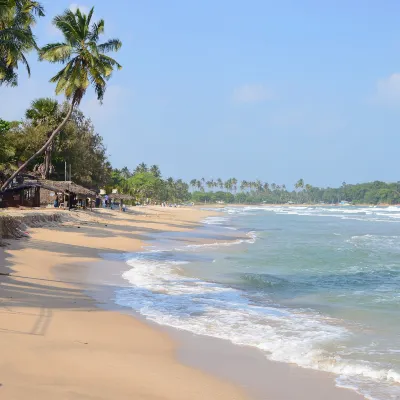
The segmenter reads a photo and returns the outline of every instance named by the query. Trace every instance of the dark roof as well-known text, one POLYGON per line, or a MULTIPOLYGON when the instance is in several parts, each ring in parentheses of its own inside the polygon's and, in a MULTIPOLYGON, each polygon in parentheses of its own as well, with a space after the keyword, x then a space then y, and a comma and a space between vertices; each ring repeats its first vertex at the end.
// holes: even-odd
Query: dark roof
POLYGON ((111 193, 113 194, 109 194, 108 197, 115 200, 135 200, 135 197, 131 196, 131 195, 115 193, 111 193))
POLYGON ((42 184, 36 181, 25 181, 24 183, 17 185, 11 187, 6 189, 3 191, 4 193, 9 192, 20 191, 18 190, 28 189, 34 187, 41 187, 50 190, 54 191, 58 191, 59 190, 55 187, 48 185, 42 184))
POLYGON ((96 196, 96 192, 74 183, 71 181, 58 181, 42 180, 38 180, 39 184, 46 189, 46 186, 51 187, 56 189, 49 189, 51 190, 74 193, 80 195, 92 197, 96 196))
POLYGON ((20 184, 7 189, 3 192, 9 192, 16 191, 33 187, 41 187, 41 188, 56 192, 69 193, 73 193, 84 196, 92 197, 96 197, 96 192, 74 183, 70 181, 62 181, 40 180, 26 180, 20 184))

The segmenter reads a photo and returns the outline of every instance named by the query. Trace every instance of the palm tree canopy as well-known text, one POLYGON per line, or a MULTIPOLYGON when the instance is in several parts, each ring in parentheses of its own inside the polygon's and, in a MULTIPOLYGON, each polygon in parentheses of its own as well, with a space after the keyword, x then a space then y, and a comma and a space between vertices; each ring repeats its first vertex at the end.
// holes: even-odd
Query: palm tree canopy
POLYGON ((158 178, 162 177, 161 176, 161 172, 160 169, 158 165, 152 165, 150 168, 150 173, 152 173, 152 175, 158 178))
POLYGON ((30 76, 30 68, 26 58, 26 54, 33 49, 37 49, 37 45, 32 31, 32 27, 36 21, 36 17, 40 17, 44 16, 43 8, 39 2, 28 0, 0 0, 0 84, 16 86, 18 82, 18 76, 16 71, 20 63, 24 64, 30 76))
POLYGON ((56 117, 58 110, 59 105, 57 101, 53 99, 49 98, 40 98, 32 101, 31 106, 28 110, 27 108, 25 115, 27 119, 32 120, 36 124, 41 124, 47 122, 56 117))
POLYGON ((122 69, 121 65, 117 61, 110 57, 106 53, 119 50, 123 44, 117 39, 111 39, 99 45, 99 36, 104 33, 104 19, 91 24, 94 6, 87 15, 81 12, 78 8, 75 12, 68 10, 53 19, 53 24, 60 30, 64 37, 64 42, 48 44, 39 51, 40 59, 67 65, 49 81, 56 84, 56 95, 64 93, 67 99, 72 99, 73 104, 79 104, 90 84, 94 87, 98 100, 102 102, 106 88, 106 84, 115 68, 122 69))

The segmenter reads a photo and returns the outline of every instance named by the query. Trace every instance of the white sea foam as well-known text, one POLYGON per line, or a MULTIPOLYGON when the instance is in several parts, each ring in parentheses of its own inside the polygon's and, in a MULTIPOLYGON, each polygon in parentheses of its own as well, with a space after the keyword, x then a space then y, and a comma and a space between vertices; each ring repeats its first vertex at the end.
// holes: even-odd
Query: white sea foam
POLYGON ((364 207, 342 206, 333 206, 329 207, 319 206, 283 206, 250 206, 238 208, 232 207, 227 207, 220 210, 230 214, 239 214, 244 215, 262 210, 263 211, 280 214, 306 216, 325 217, 330 217, 343 219, 376 222, 400 222, 400 207, 395 206, 385 207, 364 207))
POLYGON ((271 360, 293 363, 303 367, 332 372, 340 376, 341 385, 354 385, 360 380, 371 380, 376 383, 400 384, 400 376, 398 371, 377 367, 363 361, 346 360, 343 355, 327 353, 321 349, 328 343, 339 343, 352 335, 351 331, 341 326, 340 321, 303 309, 287 309, 274 306, 257 306, 242 291, 222 285, 184 276, 177 262, 149 258, 148 254, 141 253, 127 261, 132 268, 122 275, 133 287, 119 289, 116 293, 116 301, 119 305, 130 307, 154 322, 194 333, 228 340, 236 344, 256 347, 264 351, 271 360))
POLYGON ((208 225, 222 225, 228 222, 230 218, 218 216, 210 216, 201 221, 201 222, 208 225))

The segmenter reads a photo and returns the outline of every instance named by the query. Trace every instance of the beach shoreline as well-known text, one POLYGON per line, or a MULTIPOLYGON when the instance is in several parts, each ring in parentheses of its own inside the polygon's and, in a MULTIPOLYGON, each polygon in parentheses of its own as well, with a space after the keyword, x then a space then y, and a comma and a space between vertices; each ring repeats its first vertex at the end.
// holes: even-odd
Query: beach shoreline
POLYGON ((191 229, 203 218, 210 214, 202 211, 182 209, 164 210, 160 208, 140 208, 131 213, 101 211, 75 213, 76 218, 62 225, 28 229, 29 238, 21 240, 6 240, 9 246, 1 248, 0 293, 1 298, 0 329, 4 339, 0 344, 0 389, 2 398, 16 400, 29 398, 52 399, 108 399, 112 398, 169 399, 202 399, 206 398, 231 399, 246 399, 245 394, 232 384, 177 362, 174 356, 174 343, 167 335, 138 320, 124 314, 99 308, 96 301, 85 293, 82 286, 75 280, 58 280, 54 273, 54 267, 74 270, 79 263, 97 262, 100 252, 138 251, 145 242, 147 233, 164 230, 180 230, 191 229))
POLYGON ((335 388, 332 375, 280 363, 270 362, 257 350, 237 346, 221 340, 193 335, 150 323, 128 309, 123 310, 110 301, 112 284, 123 285, 121 273, 131 267, 120 261, 100 261, 99 253, 117 254, 139 251, 155 232, 194 230, 203 219, 214 214, 194 208, 186 209, 145 207, 136 209, 134 213, 105 212, 79 213, 80 218, 57 227, 29 229, 29 240, 11 241, 9 246, 3 249, 2 273, 12 273, 0 277, 0 287, 3 311, 0 315, 0 331, 7 336, 7 343, 0 344, 0 350, 4 355, 0 365, 0 389, 4 399, 21 399, 34 394, 33 398, 83 399, 92 396, 99 399, 136 397, 146 399, 214 398, 219 399, 320 399, 363 399, 353 391, 335 388), (104 290, 107 279, 109 292, 104 290), (286 385, 288 378, 293 385, 286 385))

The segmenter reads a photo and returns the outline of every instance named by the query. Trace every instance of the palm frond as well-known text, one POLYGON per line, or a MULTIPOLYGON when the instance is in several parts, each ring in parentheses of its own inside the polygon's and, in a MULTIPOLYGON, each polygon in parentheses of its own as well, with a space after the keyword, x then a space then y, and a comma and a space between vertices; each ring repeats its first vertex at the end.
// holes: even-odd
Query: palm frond
POLYGON ((99 37, 104 31, 104 21, 101 20, 96 23, 91 24, 94 10, 93 7, 86 16, 79 8, 74 12, 67 10, 61 15, 55 17, 53 21, 56 27, 61 30, 65 38, 65 43, 60 43, 50 44, 44 47, 40 51, 40 59, 52 62, 62 62, 67 64, 63 69, 50 80, 50 82, 56 83, 56 94, 62 93, 76 104, 80 102, 90 85, 92 85, 99 101, 102 101, 106 90, 106 85, 111 76, 114 69, 122 69, 121 65, 114 59, 104 54, 105 53, 121 49, 121 41, 117 39, 110 40, 100 45, 97 45, 99 37))
POLYGON ((99 38, 100 34, 104 33, 104 21, 102 18, 98 23, 94 23, 92 26, 92 31, 89 36, 89 40, 95 42, 96 44, 99 38))
POLYGON ((111 39, 106 42, 97 46, 100 52, 107 53, 113 51, 117 51, 121 48, 122 44, 122 42, 118 39, 111 39))
POLYGON ((53 43, 45 46, 39 50, 39 56, 40 60, 46 60, 53 63, 60 62, 64 63, 70 60, 72 53, 73 49, 70 44, 62 43, 53 43))

